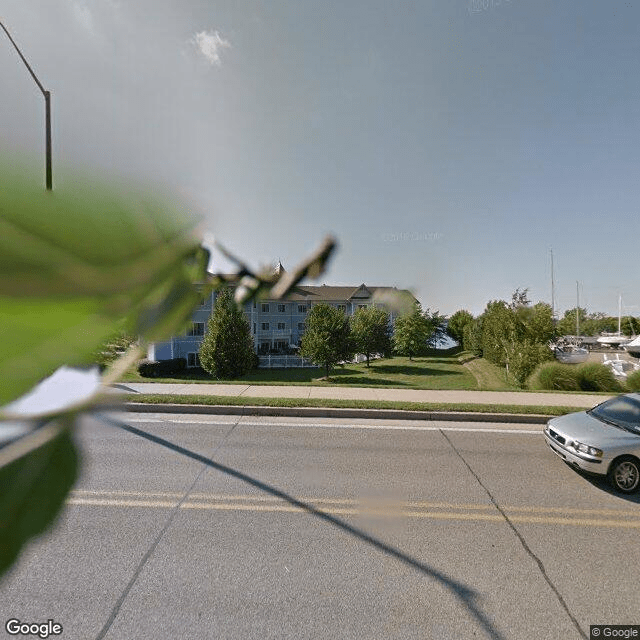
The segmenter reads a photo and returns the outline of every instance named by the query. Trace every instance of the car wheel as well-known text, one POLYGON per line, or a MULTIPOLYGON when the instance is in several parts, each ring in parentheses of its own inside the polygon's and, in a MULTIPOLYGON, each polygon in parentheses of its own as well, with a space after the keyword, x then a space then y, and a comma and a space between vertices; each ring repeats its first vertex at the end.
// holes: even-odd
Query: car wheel
POLYGON ((614 461, 609 470, 608 477, 610 483, 615 490, 625 493, 632 493, 636 491, 640 485, 640 463, 636 458, 630 457, 623 457, 614 461))

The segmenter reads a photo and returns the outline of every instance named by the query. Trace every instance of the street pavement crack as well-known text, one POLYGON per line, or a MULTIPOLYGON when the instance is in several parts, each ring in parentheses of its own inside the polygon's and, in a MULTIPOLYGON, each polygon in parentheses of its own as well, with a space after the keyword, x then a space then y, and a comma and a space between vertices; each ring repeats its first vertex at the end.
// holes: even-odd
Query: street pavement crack
MULTIPOLYGON (((272 485, 270 485, 240 471, 194 452, 181 446, 115 419, 101 416, 105 422, 197 461, 203 462, 207 466, 239 480, 272 496, 281 499, 287 503, 334 526, 367 544, 415 569, 445 586, 467 609, 489 637, 493 640, 505 640, 495 628, 476 602, 478 594, 472 589, 430 566, 410 556, 401 550, 389 544, 337 517, 315 506, 311 503, 302 501, 272 485)), ((222 441, 221 446, 240 421, 239 419, 222 441)), ((97 640, 101 640, 103 636, 99 636, 97 640)))
MULTIPOLYGON (((96 640, 102 640, 106 636, 116 619, 119 613, 121 608, 146 565, 153 554, 177 515, 181 510, 181 506, 186 502, 188 497, 191 493, 208 468, 204 463, 193 481, 179 501, 173 508, 168 517, 164 525, 143 556, 137 566, 131 578, 125 587, 115 604, 106 622, 96 637, 96 640)), ((223 436, 212 454, 213 457, 220 449, 228 438, 239 424, 243 416, 240 416, 238 419, 223 436)), ((105 417, 97 415, 96 417, 106 421, 105 417)))
POLYGON ((582 629, 579 623, 575 617, 571 612, 566 602, 553 582, 547 573, 543 563, 531 549, 522 535, 513 523, 490 491, 443 430, 440 430, 441 435, 446 439, 450 446, 479 484, 488 496, 491 502, 513 532, 520 542, 525 551, 534 561, 537 565, 542 576, 555 595, 559 603, 566 613, 580 635, 584 640, 588 640, 588 637, 582 629))

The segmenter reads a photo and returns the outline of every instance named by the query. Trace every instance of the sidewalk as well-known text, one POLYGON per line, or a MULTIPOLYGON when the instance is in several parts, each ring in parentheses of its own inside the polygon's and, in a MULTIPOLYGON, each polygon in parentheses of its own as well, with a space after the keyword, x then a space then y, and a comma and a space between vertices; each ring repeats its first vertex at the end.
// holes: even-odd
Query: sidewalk
POLYGON ((564 406, 582 408, 590 408, 612 396, 589 394, 576 394, 541 392, 505 392, 483 391, 397 389, 345 387, 242 385, 185 383, 181 384, 151 383, 133 383, 123 382, 113 386, 120 391, 147 394, 178 395, 208 395, 262 398, 266 397, 314 399, 367 400, 436 403, 495 404, 507 405, 564 406))

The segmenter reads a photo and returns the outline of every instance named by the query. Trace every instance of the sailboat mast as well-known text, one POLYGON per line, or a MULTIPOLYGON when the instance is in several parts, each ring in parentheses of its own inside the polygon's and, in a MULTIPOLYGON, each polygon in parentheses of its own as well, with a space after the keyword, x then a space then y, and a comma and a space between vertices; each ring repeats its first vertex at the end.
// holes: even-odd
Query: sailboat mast
POLYGON ((618 334, 620 337, 621 333, 621 294, 619 294, 619 304, 618 323, 618 334))
POLYGON ((551 248, 550 252, 551 256, 551 300, 552 316, 552 320, 555 321, 555 294, 554 271, 554 266, 553 251, 551 248))
POLYGON ((576 334, 577 338, 580 335, 579 330, 579 311, 580 307, 579 302, 579 284, 577 280, 576 283, 576 298, 577 302, 576 311, 576 334))

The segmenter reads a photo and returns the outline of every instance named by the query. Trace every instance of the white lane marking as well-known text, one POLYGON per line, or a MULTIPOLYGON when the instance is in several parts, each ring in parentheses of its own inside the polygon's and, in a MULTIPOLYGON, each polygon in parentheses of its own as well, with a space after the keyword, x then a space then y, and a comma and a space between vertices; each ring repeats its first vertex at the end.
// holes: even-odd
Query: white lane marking
MULTIPOLYGON (((427 431, 438 431, 442 430, 449 431, 511 434, 542 435, 543 426, 536 430, 526 429, 509 429, 494 427, 467 427, 449 426, 445 424, 429 426, 407 425, 365 425, 361 424, 309 423, 265 422, 253 422, 240 420, 238 425, 243 426, 268 427, 308 428, 341 429, 384 430, 427 431)), ((237 420, 230 421, 198 419, 173 419, 169 418, 164 419, 127 416, 121 419, 126 422, 164 424, 168 423, 213 425, 217 424, 226 425, 235 423, 237 420)))

